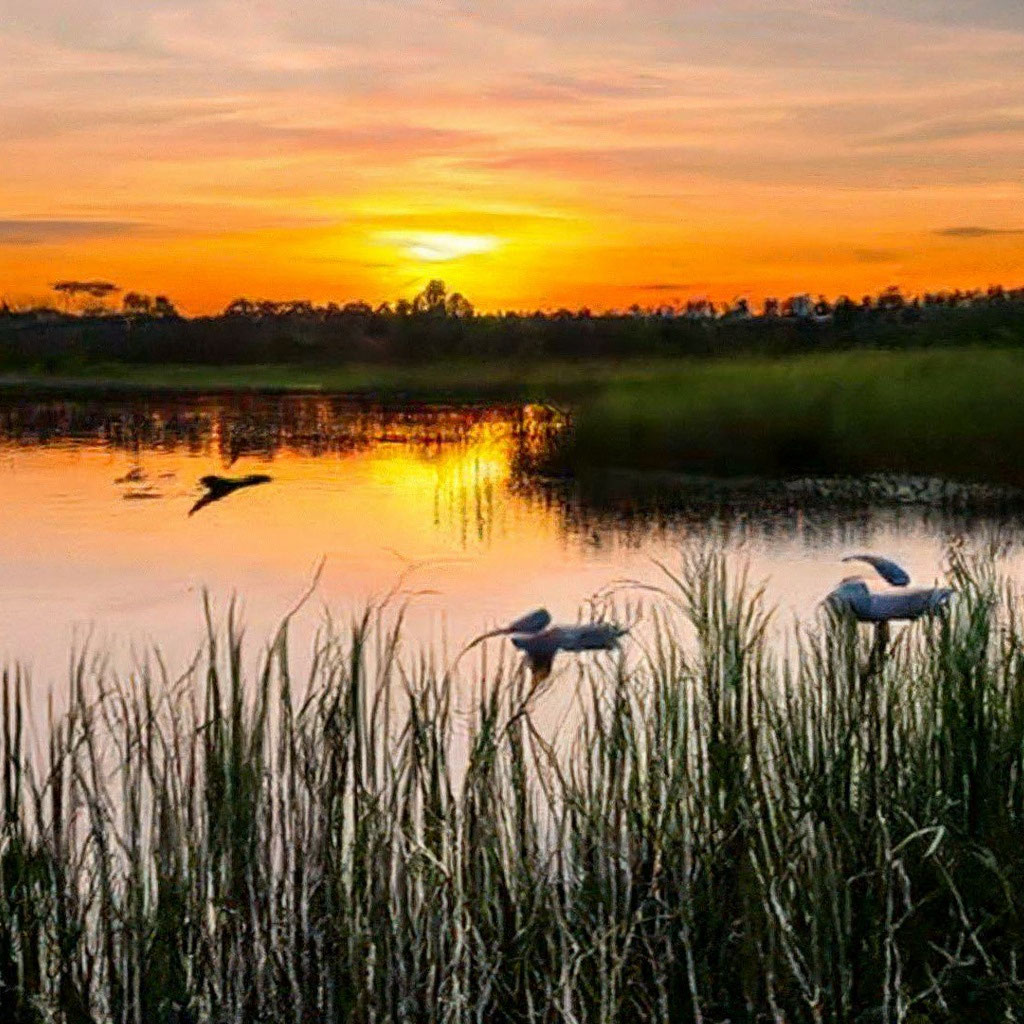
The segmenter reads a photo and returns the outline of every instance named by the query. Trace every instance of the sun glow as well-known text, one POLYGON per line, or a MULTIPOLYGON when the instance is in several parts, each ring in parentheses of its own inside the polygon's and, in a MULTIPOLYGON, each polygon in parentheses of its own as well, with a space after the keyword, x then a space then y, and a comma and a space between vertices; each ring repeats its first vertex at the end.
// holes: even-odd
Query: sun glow
POLYGON ((439 263, 452 261, 469 256, 489 253, 499 248, 502 242, 496 236, 490 235, 426 231, 388 231, 376 233, 374 240, 379 244, 396 249, 406 258, 419 262, 439 263))
POLYGON ((887 5, 678 0, 588 4, 586 18, 570 4, 430 4, 385 0, 354 6, 271 0, 255 5, 107 2, 99 25, 73 16, 75 4, 7 0, 0 24, 0 128, 5 160, 0 182, 0 298, 18 306, 54 301, 49 284, 64 279, 113 281, 123 290, 168 295, 183 313, 215 313, 237 296, 393 303, 440 277, 483 310, 655 307, 691 299, 877 292, 895 283, 907 291, 1017 283, 1024 269, 1022 75, 995 82, 991 68, 1024 68, 1020 0, 978 0, 968 22, 946 0, 887 5), (810 52, 833 55, 825 69, 810 52))

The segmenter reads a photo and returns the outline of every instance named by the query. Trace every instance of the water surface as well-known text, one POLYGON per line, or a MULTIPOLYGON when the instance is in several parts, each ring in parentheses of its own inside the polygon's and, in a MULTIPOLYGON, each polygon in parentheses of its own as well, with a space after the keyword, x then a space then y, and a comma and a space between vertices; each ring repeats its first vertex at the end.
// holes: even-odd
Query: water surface
POLYGON ((724 506, 660 484, 658 499, 645 500, 643 483, 594 503, 568 484, 542 478, 534 468, 566 424, 559 411, 537 406, 376 406, 327 397, 150 396, 96 400, 0 400, 0 484, 3 490, 0 537, 0 658, 32 665, 35 681, 60 686, 72 647, 106 650, 121 667, 150 644, 158 644, 172 664, 184 664, 203 633, 201 594, 208 590, 218 616, 236 594, 250 635, 263 640, 306 588, 318 564, 324 563, 319 583, 296 628, 308 634, 327 613, 341 619, 392 588, 402 574, 413 597, 409 637, 457 644, 481 629, 543 603, 559 618, 573 619, 588 597, 620 579, 661 581, 659 561, 675 567, 682 544, 706 541, 723 544, 749 565, 784 620, 808 616, 831 585, 847 571, 837 560, 852 549, 869 548, 899 558, 919 582, 931 582, 941 570, 944 547, 958 535, 979 543, 996 532, 1015 542, 1020 532, 1014 517, 952 515, 919 507, 802 507, 757 498, 756 488, 724 506), (238 492, 188 516, 200 493, 199 478, 209 474, 269 473, 273 482, 238 492))

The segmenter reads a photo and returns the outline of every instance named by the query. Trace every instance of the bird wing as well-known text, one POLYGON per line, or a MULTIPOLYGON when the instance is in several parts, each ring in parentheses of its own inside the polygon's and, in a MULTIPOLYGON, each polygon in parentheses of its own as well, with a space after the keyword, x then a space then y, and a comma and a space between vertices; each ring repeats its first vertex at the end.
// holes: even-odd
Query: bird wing
POLYGON ((948 601, 954 591, 947 588, 939 587, 907 591, 899 593, 887 593, 871 594, 867 621, 879 621, 913 620, 940 610, 948 601))
POLYGON ((542 632, 512 635, 510 638, 513 645, 524 653, 533 673, 535 681, 542 681, 550 675, 554 658, 560 648, 558 629, 555 627, 542 632))
POLYGON ((503 631, 509 634, 527 634, 538 633, 547 628, 551 621, 551 614, 544 608, 539 608, 513 621, 503 631))
POLYGON ((629 631, 611 623, 591 623, 578 625, 557 627, 558 633, 558 646, 565 651, 610 650, 617 646, 618 639, 629 631))
POLYGON ((199 498, 189 510, 188 515, 190 517, 208 505, 220 499, 209 492, 199 498))
POLYGON ((516 635, 532 636, 543 632, 552 620, 550 614, 546 609, 540 608, 522 616, 506 626, 495 628, 476 637, 464 648, 459 657, 489 639, 500 636, 511 636, 514 644, 516 635))
POLYGON ((879 556, 863 553, 843 557, 842 562, 860 561, 872 566, 884 580, 894 586, 907 586, 910 582, 910 577, 906 571, 894 561, 879 556))
POLYGON ((826 597, 825 602, 836 611, 845 614, 851 614, 860 621, 867 621, 871 611, 871 595, 863 581, 858 578, 850 578, 845 580, 826 597))
POLYGON ((545 652, 553 654, 561 647, 560 630, 556 627, 535 633, 515 634, 510 636, 510 640, 515 647, 527 654, 531 658, 545 652))

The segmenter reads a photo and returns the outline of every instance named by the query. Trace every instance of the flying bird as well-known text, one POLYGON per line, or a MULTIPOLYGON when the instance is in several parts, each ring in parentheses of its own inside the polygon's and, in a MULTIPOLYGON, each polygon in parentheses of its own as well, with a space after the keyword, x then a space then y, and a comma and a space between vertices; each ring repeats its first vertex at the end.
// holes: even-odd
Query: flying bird
POLYGON ((618 642, 629 630, 607 622, 598 622, 576 625, 554 626, 530 633, 513 633, 510 637, 512 644, 524 653, 532 671, 535 681, 542 681, 550 675, 554 658, 559 651, 578 652, 601 650, 612 650, 618 647, 618 642))
POLYGON ((845 563, 860 561, 872 566, 884 580, 894 586, 901 587, 907 586, 910 582, 910 577, 906 571, 894 561, 878 556, 865 553, 846 556, 841 560, 845 563))
MULTIPOLYGON (((901 620, 914 620, 941 610, 947 604, 953 593, 949 587, 916 588, 891 592, 872 592, 862 577, 852 576, 844 579, 826 598, 826 602, 839 612, 853 615, 860 622, 884 623, 901 620)), ((898 588, 908 587, 910 575, 896 563, 888 559, 868 554, 846 556, 843 561, 862 561, 872 566, 885 581, 898 588)))
POLYGON ((539 608, 520 617, 508 624, 485 633, 473 640, 458 657, 487 639, 499 636, 508 636, 515 647, 523 652, 537 682, 543 681, 550 674, 554 658, 558 651, 579 652, 594 650, 611 650, 618 646, 618 640, 629 630, 606 622, 572 625, 551 626, 551 614, 544 608, 539 608))
POLYGON ((199 482, 205 487, 207 492, 193 505, 187 515, 191 516, 208 505, 224 498, 237 490, 270 482, 272 478, 265 474, 251 474, 245 477, 233 478, 210 475, 202 477, 199 482))
POLYGON ((533 634, 538 633, 545 629, 551 622, 551 616, 546 608, 538 608, 514 620, 510 623, 484 633, 474 639, 464 648, 459 657, 488 639, 500 636, 510 636, 514 634, 533 634))
POLYGON ((546 629, 551 624, 551 616, 547 609, 539 608, 514 620, 506 626, 497 628, 479 637, 474 643, 477 643, 485 639, 497 636, 519 634, 536 634, 546 629))

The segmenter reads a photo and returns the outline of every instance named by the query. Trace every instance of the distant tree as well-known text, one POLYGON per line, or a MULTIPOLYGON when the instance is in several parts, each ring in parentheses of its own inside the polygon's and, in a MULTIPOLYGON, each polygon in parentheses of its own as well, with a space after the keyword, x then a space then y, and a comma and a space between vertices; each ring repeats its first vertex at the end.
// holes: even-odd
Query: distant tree
POLYGON ((165 295, 158 295, 153 299, 151 310, 153 316, 170 319, 174 319, 179 317, 179 313, 173 303, 165 295))
POLYGON ((448 316, 459 318, 471 318, 474 314, 474 306, 460 293, 456 292, 447 297, 446 304, 446 312, 448 316))
POLYGON ((91 299, 84 301, 80 308, 81 315, 86 318, 106 317, 111 311, 109 307, 101 301, 91 299))
POLYGON ((103 301, 111 295, 120 290, 117 285, 110 282, 99 280, 62 280, 54 283, 51 289, 63 297, 65 304, 65 309, 69 309, 73 300, 84 298, 96 300, 82 309, 88 315, 106 311, 103 301))
POLYGON ((427 286, 413 299, 413 307, 416 313, 445 313, 447 292, 443 281, 435 279, 428 282, 427 286))
POLYGON ((230 303, 225 309, 225 315, 230 316, 251 317, 255 315, 255 304, 246 298, 237 298, 230 303))
POLYGON ((853 323, 856 317, 858 310, 858 306, 851 298, 846 295, 840 295, 837 299, 834 305, 834 318, 836 323, 840 326, 847 327, 853 323))
POLYGON ((688 319, 693 320, 712 320, 716 316, 713 304, 708 299, 698 299, 696 300, 689 300, 686 304, 684 316, 688 319))
POLYGON ((809 295, 805 293, 787 298, 783 304, 783 316, 791 318, 805 319, 811 316, 813 311, 812 303, 809 295))
POLYGON ((400 317, 408 317, 414 310, 414 305, 404 298, 398 300, 395 305, 395 314, 400 317))
POLYGON ((126 316, 143 316, 148 315, 152 312, 153 302, 150 296, 136 292, 130 291, 123 296, 122 303, 122 310, 126 316))
POLYGON ((879 297, 876 304, 876 308, 880 310, 891 311, 897 311, 902 310, 906 303, 906 301, 898 286, 889 286, 879 297))
MULTIPOLYGON (((145 316, 161 318, 177 318, 179 315, 173 303, 164 295, 159 295, 152 297, 146 294, 130 291, 125 294, 122 300, 122 312, 128 317, 140 317, 145 316)), ((231 314, 231 306, 225 313, 231 314)))
POLYGON ((367 317, 373 315, 373 309, 370 304, 362 301, 346 302, 341 308, 341 313, 352 316, 367 317))

